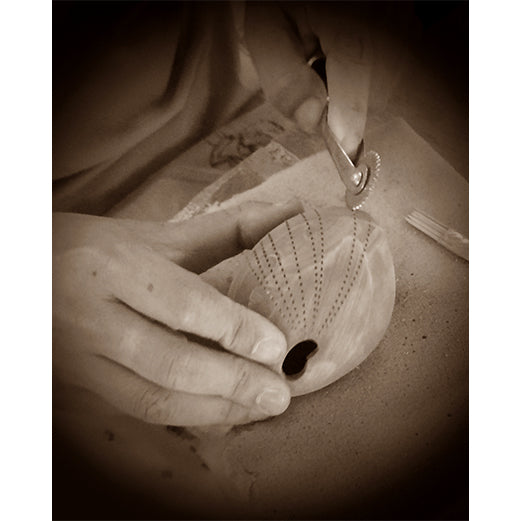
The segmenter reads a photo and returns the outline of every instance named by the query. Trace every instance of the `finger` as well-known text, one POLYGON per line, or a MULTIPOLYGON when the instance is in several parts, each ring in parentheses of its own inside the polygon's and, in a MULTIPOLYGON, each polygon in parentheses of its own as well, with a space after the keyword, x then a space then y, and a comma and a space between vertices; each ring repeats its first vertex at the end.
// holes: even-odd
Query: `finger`
POLYGON ((96 269, 98 277, 102 277, 108 292, 134 310, 171 328, 216 341, 224 348, 245 357, 267 364, 275 364, 280 362, 286 351, 286 340, 282 332, 267 319, 226 297, 199 277, 175 264, 151 250, 132 243, 115 244, 117 254, 112 254, 110 262, 100 262, 96 269))
POLYGON ((233 256, 248 248, 252 248, 259 240, 276 226, 291 217, 304 210, 299 200, 292 200, 282 205, 259 202, 248 202, 233 208, 205 215, 198 216, 185 222, 174 225, 164 233, 163 240, 169 243, 175 253, 173 259, 178 264, 192 271, 199 273, 218 263, 222 260, 233 256))
POLYGON ((371 71, 371 65, 363 61, 351 60, 344 55, 335 52, 326 60, 326 72, 328 80, 330 102, 328 112, 328 122, 331 129, 350 157, 354 157, 364 134, 367 116, 371 71))
POLYGON ((132 416, 151 423, 185 426, 196 426, 222 424, 241 424, 266 418, 265 414, 217 396, 207 396, 171 391, 147 381, 125 368, 107 359, 91 356, 83 360, 82 374, 77 384, 95 392, 121 411, 132 416))
POLYGON ((268 100, 286 115, 297 118, 297 122, 307 131, 311 131, 319 121, 327 96, 325 87, 321 79, 307 64, 306 50, 302 42, 295 25, 293 25, 277 3, 261 3, 253 2, 247 4, 245 20, 245 37, 264 92, 268 100))
POLYGON ((310 15, 313 21, 313 27, 317 31, 323 51, 326 56, 326 70, 329 99, 328 122, 331 129, 350 156, 354 156, 363 137, 366 122, 373 60, 371 43, 360 14, 343 5, 334 5, 327 11, 311 4, 310 15))
POLYGON ((104 338, 99 339, 100 344, 105 346, 103 354, 138 374, 147 380, 169 390, 194 394, 218 396, 267 415, 279 415, 289 406, 290 396, 289 388, 279 375, 261 365, 223 351, 218 351, 189 340, 183 335, 160 326, 122 306, 115 304, 110 313, 105 313, 104 338))

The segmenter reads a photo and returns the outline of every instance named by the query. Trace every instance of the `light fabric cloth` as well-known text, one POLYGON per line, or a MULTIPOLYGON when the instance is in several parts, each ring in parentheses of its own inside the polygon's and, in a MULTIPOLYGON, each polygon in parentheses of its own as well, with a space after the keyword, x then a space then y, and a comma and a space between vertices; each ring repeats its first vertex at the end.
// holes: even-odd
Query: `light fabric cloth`
POLYGON ((236 115, 258 90, 255 75, 240 39, 241 5, 224 3, 167 3, 159 2, 130 4, 76 3, 73 13, 69 4, 55 15, 55 58, 53 86, 53 210, 103 214, 182 151, 236 115), (92 40, 85 42, 85 34, 92 35, 92 40))

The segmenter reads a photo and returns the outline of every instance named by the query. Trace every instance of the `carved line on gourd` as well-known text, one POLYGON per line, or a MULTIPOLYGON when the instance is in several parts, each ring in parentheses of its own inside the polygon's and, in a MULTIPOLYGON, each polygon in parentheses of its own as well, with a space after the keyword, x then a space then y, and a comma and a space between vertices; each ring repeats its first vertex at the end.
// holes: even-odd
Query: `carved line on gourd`
POLYGON ((306 308, 305 297, 304 293, 302 276, 294 239, 289 222, 285 220, 285 224, 287 229, 291 244, 295 263, 297 269, 297 273, 301 298, 302 309, 303 321, 303 328, 306 329, 306 308))
MULTIPOLYGON (((357 223, 356 214, 352 211, 353 221, 353 234, 351 248, 348 265, 345 274, 345 276, 341 285, 337 296, 332 307, 318 331, 318 336, 320 334, 328 322, 331 316, 334 311, 334 307, 338 300, 340 295, 341 295, 346 282, 351 272, 351 268, 354 255, 357 237, 357 223)), ((334 314, 335 317, 338 311, 338 310, 334 314)))
POLYGON ((271 264, 270 260, 266 252, 263 239, 260 242, 261 250, 269 270, 272 279, 273 279, 276 288, 281 297, 284 307, 288 314, 288 318, 291 322, 292 318, 292 314, 290 309, 286 301, 284 294, 276 277, 276 272, 271 264))
MULTIPOLYGON (((260 276, 256 269, 253 267, 248 258, 248 267, 267 295, 273 303, 275 307, 283 319, 290 318, 290 323, 294 323, 291 319, 293 315, 289 306, 285 298, 280 284, 275 275, 277 273, 270 261, 265 247, 266 237, 259 242, 263 257, 284 307, 274 298, 266 285, 267 278, 256 250, 252 250, 260 276)), ((287 287, 290 294, 291 303, 295 312, 297 324, 303 323, 303 329, 306 330, 306 307, 304 294, 302 277, 293 235, 289 224, 286 220, 286 226, 292 247, 297 270, 302 301, 302 320, 299 318, 294 296, 286 276, 285 269, 271 234, 267 235, 284 279, 285 286, 287 287)), ((320 282, 323 278, 323 259, 324 255, 323 234, 323 228, 320 215, 318 215, 321 225, 321 239, 322 243, 321 248, 321 267, 320 282)), ((315 299, 317 293, 320 293, 321 288, 317 291, 318 284, 316 254, 314 259, 315 283, 315 299)), ((304 216, 302 216, 306 222, 312 243, 313 250, 316 250, 315 245, 309 224, 304 216)))
MULTIPOLYGON (((322 217, 318 210, 314 207, 314 211, 317 216, 319 224, 320 246, 321 247, 320 254, 320 262, 319 285, 319 294, 317 302, 317 309, 319 309, 321 301, 323 284, 324 284, 324 258, 325 254, 324 239, 324 231, 323 226, 322 217)), ((315 324, 312 325, 315 326, 315 324)))
POLYGON ((278 301, 274 299, 271 293, 267 287, 266 289, 265 283, 267 279, 256 251, 253 248, 252 252, 254 256, 255 260, 260 272, 260 276, 252 266, 248 258, 248 264, 249 268, 263 289, 270 299, 274 304, 275 308, 280 312, 282 318, 286 318, 284 311, 278 301))
POLYGON ((357 240, 357 223, 355 215, 353 218, 353 236, 351 253, 347 269, 341 285, 334 302, 327 316, 318 331, 318 335, 333 321, 349 295, 359 275, 366 253, 371 235, 374 229, 374 227, 369 222, 363 248, 353 275, 347 290, 344 289, 351 273, 351 268, 355 247, 357 240))
POLYGON ((318 314, 318 302, 319 288, 318 267, 316 255, 316 250, 315 243, 313 235, 310 224, 308 220, 304 214, 301 214, 305 222, 310 239, 312 248, 313 262, 314 284, 314 296, 313 300, 312 323, 312 327, 316 326, 315 325, 318 314))
MULTIPOLYGON (((271 244, 273 251, 274 252, 283 277, 285 286, 288 288, 289 294, 289 298, 294 310, 297 323, 300 323, 300 320, 298 316, 297 306, 296 305, 294 296, 287 278, 283 263, 282 263, 279 252, 276 248, 275 244, 271 235, 271 232, 267 236, 271 244)), ((290 311, 290 317, 291 315, 291 309, 290 311)))

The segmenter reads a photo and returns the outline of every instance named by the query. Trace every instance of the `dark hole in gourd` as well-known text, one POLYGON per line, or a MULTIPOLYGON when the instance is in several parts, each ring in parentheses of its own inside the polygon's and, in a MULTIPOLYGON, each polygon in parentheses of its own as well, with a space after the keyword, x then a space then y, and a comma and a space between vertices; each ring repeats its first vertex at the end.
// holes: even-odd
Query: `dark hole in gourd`
POLYGON ((305 340, 298 343, 287 353, 282 366, 282 369, 285 374, 290 377, 295 377, 300 375, 304 371, 307 361, 317 348, 317 343, 312 340, 305 340))

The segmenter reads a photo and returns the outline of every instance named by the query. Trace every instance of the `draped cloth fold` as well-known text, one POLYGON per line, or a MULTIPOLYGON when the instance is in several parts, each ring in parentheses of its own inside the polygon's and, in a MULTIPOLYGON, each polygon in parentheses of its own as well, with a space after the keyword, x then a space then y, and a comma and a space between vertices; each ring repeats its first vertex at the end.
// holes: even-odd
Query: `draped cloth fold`
POLYGON ((53 210, 103 214, 186 148, 235 116, 243 105, 255 93, 240 82, 239 40, 232 5, 225 3, 197 3, 143 2, 135 4, 111 3, 73 3, 79 12, 58 13, 54 36, 53 103, 53 210))

